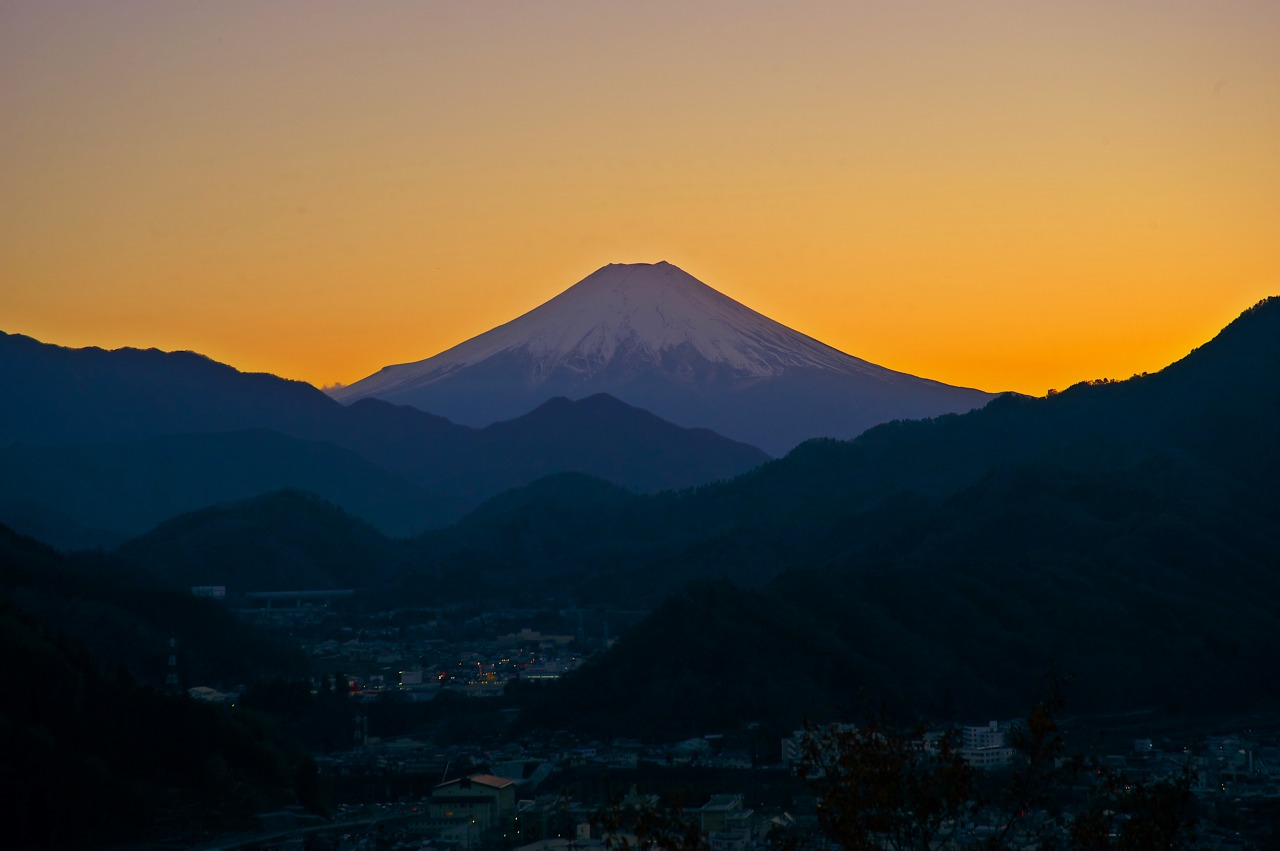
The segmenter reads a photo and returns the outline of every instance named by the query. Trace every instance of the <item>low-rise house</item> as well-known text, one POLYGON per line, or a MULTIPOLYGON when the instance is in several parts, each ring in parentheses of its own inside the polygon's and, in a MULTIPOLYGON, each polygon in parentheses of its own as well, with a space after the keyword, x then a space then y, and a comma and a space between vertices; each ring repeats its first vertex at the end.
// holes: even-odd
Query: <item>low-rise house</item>
POLYGON ((432 791, 429 807, 432 818, 473 823, 481 831, 497 825, 508 818, 513 818, 516 812, 515 780, 486 774, 478 774, 441 784, 432 791))

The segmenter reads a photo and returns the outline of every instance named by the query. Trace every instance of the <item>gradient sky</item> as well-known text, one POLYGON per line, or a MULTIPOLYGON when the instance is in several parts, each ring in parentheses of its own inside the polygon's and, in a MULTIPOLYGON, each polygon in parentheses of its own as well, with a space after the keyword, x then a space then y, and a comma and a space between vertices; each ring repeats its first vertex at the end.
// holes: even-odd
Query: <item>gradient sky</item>
POLYGON ((70 346, 189 348, 239 367, 323 384, 354 381, 387 364, 420 360, 534 307, 606 263, 669 261, 748 306, 854 355, 903 371, 967 386, 1040 394, 1081 380, 1153 371, 1182 356, 1262 297, 1280 292, 1280 4, 1274 0, 1003 2, 640 2, 181 2, 0 0, 0 329, 70 346))

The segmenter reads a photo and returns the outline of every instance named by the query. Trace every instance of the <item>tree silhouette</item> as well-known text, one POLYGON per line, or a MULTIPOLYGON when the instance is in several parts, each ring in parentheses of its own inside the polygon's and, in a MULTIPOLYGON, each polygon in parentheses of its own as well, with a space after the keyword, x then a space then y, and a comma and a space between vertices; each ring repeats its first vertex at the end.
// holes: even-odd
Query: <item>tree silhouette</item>
POLYGON ((833 726, 808 731, 801 769, 819 795, 819 823, 829 837, 845 851, 946 851, 952 849, 995 851, 1034 848, 1044 851, 1179 851, 1196 847, 1196 824, 1191 789, 1195 776, 1188 766, 1172 778, 1143 782, 1131 781, 1108 768, 1069 754, 1056 716, 1062 706, 1061 681, 1055 679, 1049 699, 1035 706, 1011 737, 1016 757, 1011 772, 988 790, 961 755, 954 730, 930 739, 920 729, 900 731, 879 723, 860 728, 833 726))

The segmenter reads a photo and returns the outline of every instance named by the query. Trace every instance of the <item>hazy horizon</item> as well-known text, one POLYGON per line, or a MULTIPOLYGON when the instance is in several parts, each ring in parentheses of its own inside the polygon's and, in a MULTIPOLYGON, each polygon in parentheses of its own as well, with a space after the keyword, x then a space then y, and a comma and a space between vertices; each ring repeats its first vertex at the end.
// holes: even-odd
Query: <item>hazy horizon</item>
POLYGON ((0 163, 6 204, 0 207, 0 318, 6 330, 66 346, 189 348, 238 367, 326 385, 352 383, 386 365, 422 360, 536 307, 606 263, 668 261, 741 303, 843 351, 892 369, 963 386, 1038 394, 1082 380, 1157 370, 1189 352, 1262 297, 1280 292, 1280 108, 1280 7, 1270 3, 965 3, 643 4, 177 4, 131 1, 0 4, 0 163))

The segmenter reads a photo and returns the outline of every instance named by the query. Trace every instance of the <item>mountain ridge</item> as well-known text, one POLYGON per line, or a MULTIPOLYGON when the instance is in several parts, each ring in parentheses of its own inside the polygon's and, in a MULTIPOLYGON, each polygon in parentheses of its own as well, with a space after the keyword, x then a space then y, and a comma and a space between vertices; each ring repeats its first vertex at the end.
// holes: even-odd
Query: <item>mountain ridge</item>
POLYGON ((311 590, 369 587, 384 579, 399 557, 400 545, 334 504, 312 494, 286 488, 234 502, 216 504, 168 518, 148 532, 121 545, 115 553, 175 586, 224 585, 237 601, 245 591, 311 590))
POLYGON ((408 535, 452 521, 499 492, 566 469, 594 474, 639 492, 691 486, 735 475, 768 460, 762 450, 706 432, 684 429, 624 403, 578 400, 562 405, 556 418, 536 412, 480 430, 420 410, 371 399, 345 407, 309 384, 239 371, 198 354, 142 350, 68 349, 18 335, 0 334, 0 398, 20 399, 0 421, 0 518, 22 529, 63 536, 57 544, 105 543, 138 534, 170 515, 289 486, 318 493, 391 534, 408 535))

